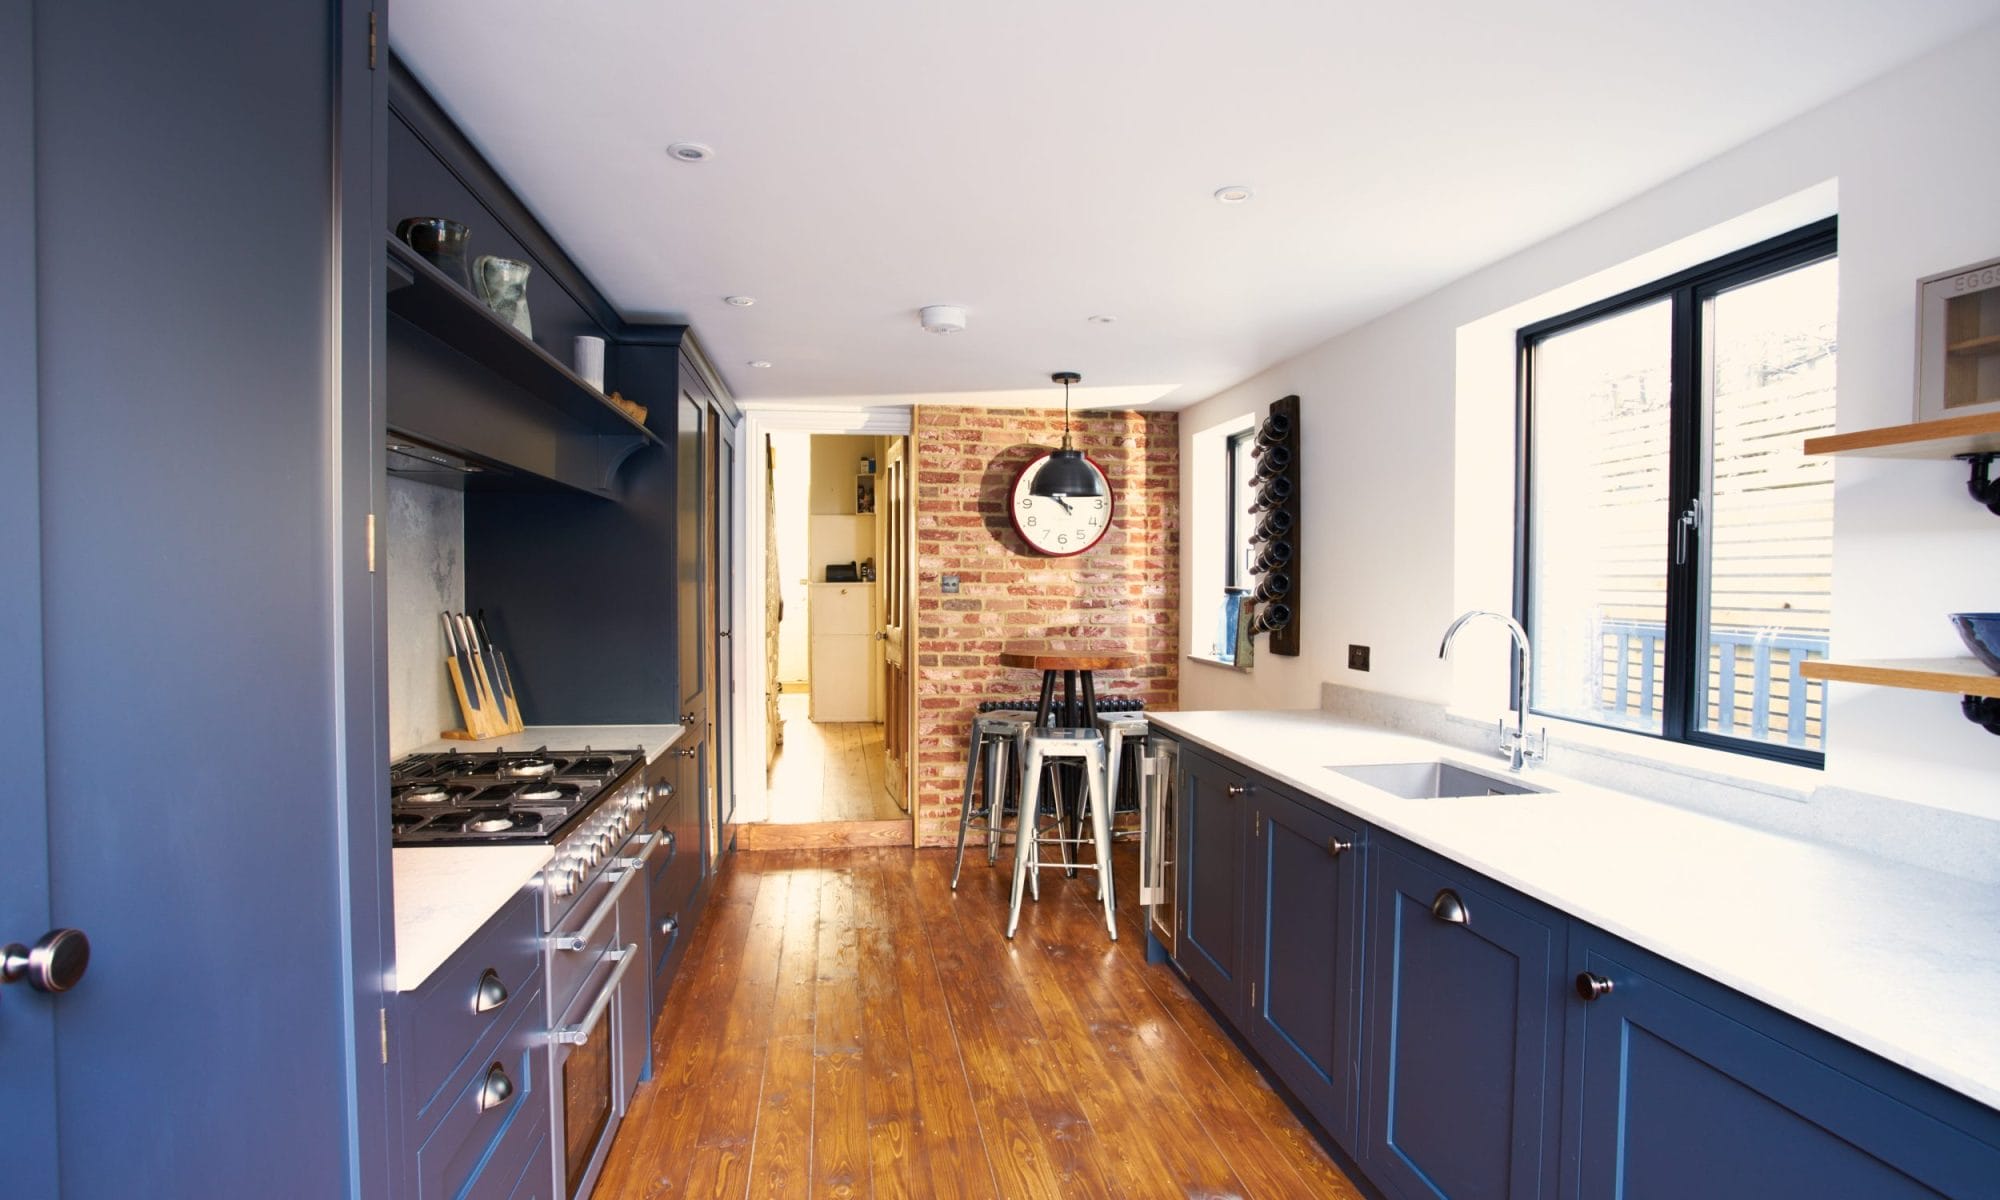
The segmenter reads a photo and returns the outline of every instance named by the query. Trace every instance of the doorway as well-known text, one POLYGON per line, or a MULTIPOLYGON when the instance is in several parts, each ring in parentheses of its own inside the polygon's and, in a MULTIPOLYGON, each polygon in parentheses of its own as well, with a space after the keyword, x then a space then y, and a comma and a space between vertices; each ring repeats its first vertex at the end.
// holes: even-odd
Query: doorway
POLYGON ((910 812, 909 577, 912 518, 907 462, 908 411, 889 421, 879 415, 771 421, 768 414, 752 412, 746 418, 746 544, 742 560, 761 573, 742 590, 753 598, 741 627, 758 627, 745 678, 761 680, 762 703, 747 703, 743 746, 762 761, 740 761, 740 849, 915 843, 910 812))

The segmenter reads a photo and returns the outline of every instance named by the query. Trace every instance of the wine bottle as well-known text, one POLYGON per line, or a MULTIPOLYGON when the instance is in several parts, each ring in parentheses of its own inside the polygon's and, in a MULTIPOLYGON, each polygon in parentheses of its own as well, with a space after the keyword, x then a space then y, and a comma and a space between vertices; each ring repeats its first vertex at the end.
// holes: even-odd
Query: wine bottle
POLYGON ((1269 451, 1261 457, 1253 477, 1253 482, 1262 481, 1279 475, 1286 471, 1291 462, 1291 455, 1289 450, 1282 446, 1272 446, 1269 451))
POLYGON ((1287 509, 1277 509, 1269 513, 1258 523, 1249 540, 1253 544, 1281 537, 1290 532, 1293 522, 1292 514, 1287 509))
POLYGON ((1275 540, 1268 544, 1253 562, 1253 572, 1260 575, 1265 575, 1284 567, 1292 560, 1293 548, 1289 541, 1275 540))
POLYGON ((1267 481, 1258 489, 1255 500, 1248 510, 1252 514, 1273 510, 1287 503, 1291 497, 1294 487, 1288 476, 1278 476, 1267 481))
POLYGON ((1259 607, 1252 630, 1257 633, 1271 633, 1291 623, 1292 615, 1290 607, 1282 603, 1271 603, 1259 607))
POLYGON ((1267 604, 1283 599, 1291 591, 1291 581, 1289 575, 1281 571, 1274 571, 1264 576, 1255 591, 1255 600, 1260 604, 1267 604))

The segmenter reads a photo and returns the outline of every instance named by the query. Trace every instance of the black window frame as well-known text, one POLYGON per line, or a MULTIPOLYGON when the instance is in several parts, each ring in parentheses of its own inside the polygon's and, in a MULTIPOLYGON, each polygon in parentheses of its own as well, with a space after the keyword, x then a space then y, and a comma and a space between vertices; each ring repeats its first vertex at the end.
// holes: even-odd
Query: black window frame
POLYGON ((1238 497, 1239 481, 1237 466, 1239 445, 1255 440, 1256 430, 1254 425, 1225 437, 1225 553, 1227 561, 1224 577, 1224 589, 1246 589, 1245 581, 1249 566, 1237 552, 1238 532, 1238 497))
MULTIPOLYGON (((1533 484, 1533 349, 1539 340, 1663 299, 1671 299, 1672 320, 1668 511, 1670 522, 1699 494, 1704 458, 1701 396, 1698 385, 1702 355, 1702 301, 1728 289, 1838 255, 1838 219, 1831 217, 1517 330, 1516 482, 1513 610, 1522 627, 1532 630, 1530 498, 1533 484)), ((1657 733, 1583 721, 1565 714, 1537 713, 1548 717, 1650 738, 1821 769, 1825 768, 1824 735, 1820 751, 1715 734, 1699 728, 1694 705, 1705 692, 1699 660, 1700 567, 1707 550, 1705 522, 1685 563, 1676 564, 1668 552, 1661 730, 1657 733)), ((1522 695, 1517 667, 1510 688, 1517 708, 1533 700, 1522 695)), ((1665 545, 1672 545, 1672 523, 1665 545)))

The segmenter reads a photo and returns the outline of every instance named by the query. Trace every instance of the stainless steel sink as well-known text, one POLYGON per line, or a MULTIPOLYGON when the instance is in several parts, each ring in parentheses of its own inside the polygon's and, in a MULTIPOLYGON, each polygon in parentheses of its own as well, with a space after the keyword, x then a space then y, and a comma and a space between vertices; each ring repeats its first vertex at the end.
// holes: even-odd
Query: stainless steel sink
POLYGON ((1330 771, 1402 798, 1447 798, 1541 793, 1549 789, 1439 761, 1327 766, 1330 771))

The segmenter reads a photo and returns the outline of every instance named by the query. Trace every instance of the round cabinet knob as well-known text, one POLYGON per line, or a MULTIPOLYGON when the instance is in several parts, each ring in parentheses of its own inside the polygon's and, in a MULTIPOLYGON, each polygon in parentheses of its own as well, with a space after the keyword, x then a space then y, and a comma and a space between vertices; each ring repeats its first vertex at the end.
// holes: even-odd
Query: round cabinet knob
POLYGON ((494 969, 488 968, 482 973, 475 992, 473 1009, 475 1013, 485 1013, 501 1007, 509 999, 509 992, 494 969))
POLYGON ((505 1103, 514 1095, 515 1087, 505 1070, 503 1064, 495 1062, 489 1069, 482 1084, 479 1095, 479 1110, 483 1112, 505 1103))
POLYGON ((1469 912, 1463 902, 1453 890, 1446 888, 1438 892, 1431 906, 1431 914, 1442 922, 1459 925, 1469 924, 1469 912))
POLYGON ((1248 793, 1249 789, 1246 785, 1229 785, 1227 789, 1227 794, 1231 797, 1236 798, 1240 798, 1244 796, 1248 793))
POLYGON ((659 927, 660 934, 664 936, 672 936, 677 932, 679 923, 677 915, 670 915, 661 921, 659 927))
POLYGON ((696 714, 692 711, 681 713, 680 722, 683 726, 695 724, 696 714))
POLYGON ((1585 970, 1577 975, 1575 981, 1575 990, 1580 998, 1587 1001, 1595 1001, 1611 993, 1614 989, 1613 981, 1606 977, 1585 970))
POLYGON ((675 785, 671 782, 662 782, 655 787, 655 798, 661 800, 670 799, 675 793, 675 785))
POLYGON ((52 994, 64 992, 74 987, 86 973, 90 957, 88 938, 79 930, 65 928, 47 932, 32 948, 16 943, 0 947, 0 984, 26 980, 34 990, 52 994))
POLYGON ((679 757, 686 759, 695 757, 697 751, 693 748, 683 748, 675 751, 675 754, 679 757))
POLYGON ((1335 837, 1329 837, 1326 842, 1326 849, 1328 854, 1333 857, 1338 857, 1354 849, 1354 843, 1350 841, 1345 841, 1335 837))
POLYGON ((666 830, 661 832, 661 837, 665 847, 671 852, 675 844, 675 834, 670 830, 666 830))

